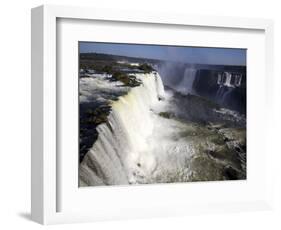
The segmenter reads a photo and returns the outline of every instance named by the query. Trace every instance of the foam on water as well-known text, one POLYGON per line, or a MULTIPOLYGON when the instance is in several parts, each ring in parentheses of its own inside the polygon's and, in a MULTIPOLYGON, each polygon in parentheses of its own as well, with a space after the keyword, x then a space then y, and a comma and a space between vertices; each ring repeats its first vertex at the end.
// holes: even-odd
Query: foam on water
POLYGON ((111 81, 107 80, 112 76, 108 74, 87 74, 86 77, 81 78, 79 83, 80 95, 80 103, 84 103, 91 102, 94 100, 96 101, 103 102, 107 101, 111 99, 112 95, 118 95, 127 93, 129 91, 129 87, 120 87, 124 84, 118 81, 111 81))

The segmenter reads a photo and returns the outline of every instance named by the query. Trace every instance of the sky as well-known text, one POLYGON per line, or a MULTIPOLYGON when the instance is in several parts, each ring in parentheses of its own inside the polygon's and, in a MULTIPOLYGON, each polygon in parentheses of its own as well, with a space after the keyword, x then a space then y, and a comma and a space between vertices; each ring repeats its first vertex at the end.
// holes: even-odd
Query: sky
POLYGON ((246 65, 246 49, 220 48, 191 47, 183 46, 174 46, 152 45, 131 44, 109 43, 85 42, 79 42, 80 53, 85 53, 94 52, 99 53, 112 54, 124 56, 139 57, 144 58, 159 59, 163 60, 184 62, 188 63, 205 64, 230 65, 246 65))

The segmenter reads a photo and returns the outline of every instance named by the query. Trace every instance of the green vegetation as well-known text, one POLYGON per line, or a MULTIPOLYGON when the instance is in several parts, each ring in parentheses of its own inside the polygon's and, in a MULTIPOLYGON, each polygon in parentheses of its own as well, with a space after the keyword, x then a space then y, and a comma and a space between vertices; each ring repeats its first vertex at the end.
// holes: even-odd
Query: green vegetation
POLYGON ((109 74, 110 74, 114 71, 113 70, 112 66, 107 65, 102 68, 103 72, 105 72, 109 74))
POLYGON ((89 78, 89 76, 87 75, 80 75, 80 78, 89 78))
MULTIPOLYGON (((122 82, 126 86, 131 87, 135 87, 141 85, 141 81, 139 80, 133 75, 125 71, 122 71, 123 68, 131 70, 133 71, 140 70, 145 73, 150 73, 154 70, 150 64, 144 63, 139 66, 131 66, 126 60, 123 64, 116 61, 121 60, 121 56, 111 55, 92 53, 85 53, 80 55, 80 68, 85 70, 86 74, 88 70, 93 70, 98 73, 106 73, 112 76, 111 81, 118 81, 122 82)), ((82 77, 87 77, 87 74, 79 76, 82 77)))
POLYGON ((224 145, 225 143, 224 139, 221 135, 215 134, 216 135, 211 135, 210 137, 210 141, 217 145, 224 145))
POLYGON ((174 115, 172 113, 168 112, 160 112, 158 115, 165 118, 169 119, 174 115))
POLYGON ((126 74, 127 73, 122 73, 117 71, 112 74, 112 79, 114 79, 114 80, 122 82, 125 85, 123 86, 135 87, 141 85, 141 83, 135 76, 126 74))
POLYGON ((145 63, 141 65, 137 68, 140 70, 144 71, 145 73, 149 73, 153 71, 154 70, 149 64, 145 63))
POLYGON ((115 64, 115 62, 110 60, 103 60, 85 59, 80 59, 80 69, 84 69, 87 73, 88 70, 94 70, 98 73, 105 73, 103 72, 111 73, 115 64))
POLYGON ((86 123, 89 124, 98 125, 107 121, 107 117, 109 114, 110 110, 110 106, 101 106, 95 109, 96 110, 88 109, 86 112, 87 120, 86 118, 86 123))

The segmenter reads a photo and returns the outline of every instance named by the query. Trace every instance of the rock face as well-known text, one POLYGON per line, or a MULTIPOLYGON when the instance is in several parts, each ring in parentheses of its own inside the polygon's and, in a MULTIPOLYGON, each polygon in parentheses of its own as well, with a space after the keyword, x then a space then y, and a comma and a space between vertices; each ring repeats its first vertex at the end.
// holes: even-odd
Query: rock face
POLYGON ((246 73, 244 69, 239 70, 235 71, 225 71, 215 70, 201 69, 197 71, 195 80, 193 84, 193 88, 198 95, 205 97, 225 107, 239 112, 245 114, 246 112, 246 73), (224 83, 219 81, 222 75, 227 75, 232 74, 233 76, 230 75, 229 83, 227 82, 228 78, 224 83), (239 74, 237 75, 242 77, 241 78, 240 84, 235 84, 235 74, 239 74))
POLYGON ((238 113, 246 114, 246 67, 242 66, 227 66, 205 65, 196 64, 192 65, 175 63, 163 63, 156 66, 164 80, 165 85, 184 95, 193 94, 203 97, 216 103, 222 106, 240 112, 238 113))

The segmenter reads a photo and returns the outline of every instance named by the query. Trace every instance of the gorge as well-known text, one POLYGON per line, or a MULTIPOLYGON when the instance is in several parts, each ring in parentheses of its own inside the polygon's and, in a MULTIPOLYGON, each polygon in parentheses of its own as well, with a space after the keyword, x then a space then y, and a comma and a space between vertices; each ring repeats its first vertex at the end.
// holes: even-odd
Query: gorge
POLYGON ((198 66, 184 66, 181 74, 176 72, 181 69, 170 64, 178 78, 169 78, 169 72, 165 63, 151 63, 151 69, 134 61, 133 66, 128 62, 119 63, 113 68, 118 68, 118 74, 107 67, 99 72, 95 70, 91 71, 84 66, 80 71, 80 149, 79 186, 117 185, 161 183, 242 179, 246 179, 246 109, 238 102, 243 100, 243 86, 245 79, 244 70, 232 71, 219 68, 209 69, 198 66))

